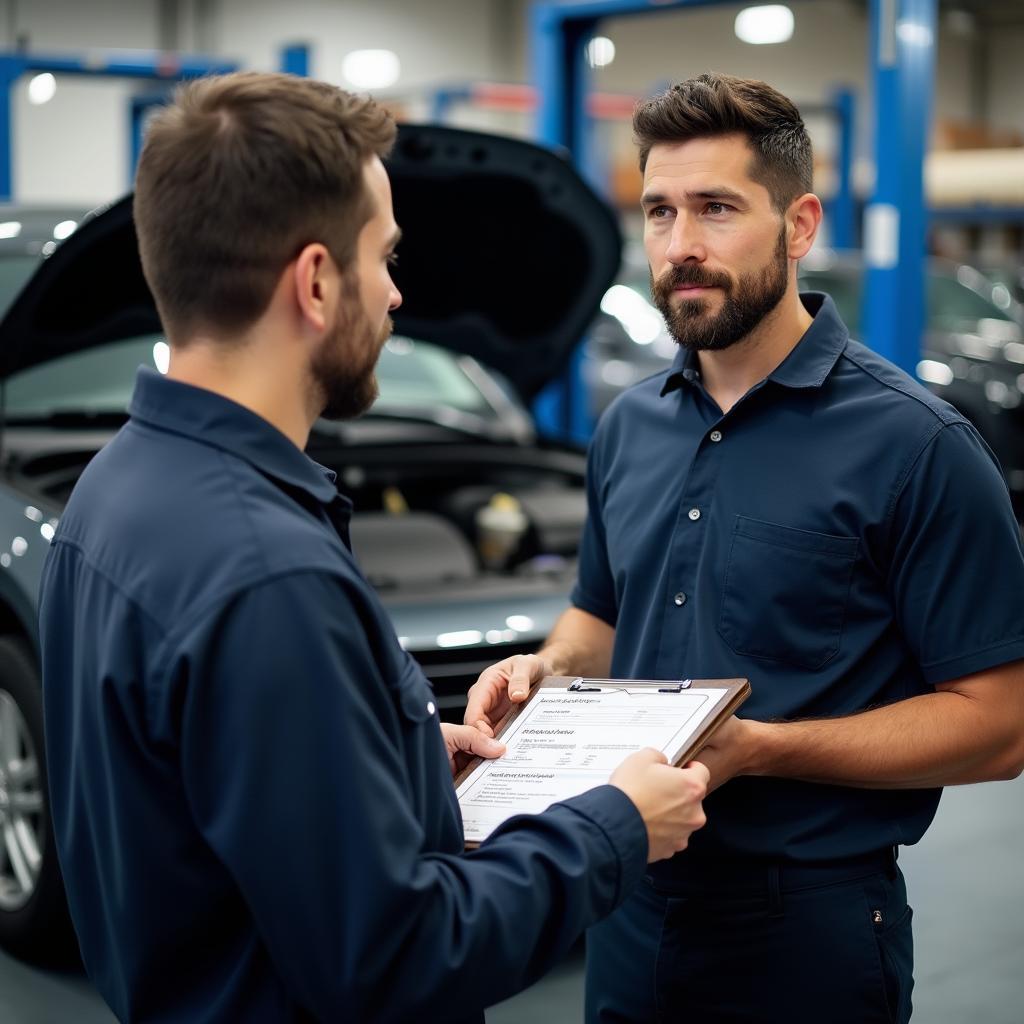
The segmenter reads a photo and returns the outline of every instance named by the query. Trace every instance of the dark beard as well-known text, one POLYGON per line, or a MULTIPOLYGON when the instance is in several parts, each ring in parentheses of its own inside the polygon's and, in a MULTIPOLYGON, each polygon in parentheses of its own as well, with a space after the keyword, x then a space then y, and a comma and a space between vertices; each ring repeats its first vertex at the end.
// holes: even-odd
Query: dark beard
POLYGON ((334 328, 329 339, 325 339, 312 362, 311 371, 314 385, 319 391, 325 404, 320 416, 331 421, 354 419, 366 412, 379 395, 375 369, 381 348, 391 334, 394 322, 387 317, 380 332, 376 338, 356 295, 354 303, 356 311, 353 316, 343 318, 334 328))
POLYGON ((747 337, 767 315, 775 309, 785 294, 788 283, 788 263, 786 233, 783 225, 770 261, 760 270, 741 277, 734 285, 727 273, 709 271, 696 264, 686 263, 673 267, 656 281, 651 274, 651 292, 654 303, 664 317, 668 331, 680 346, 694 351, 726 349, 747 337), (684 300, 677 305, 672 304, 673 289, 681 285, 699 285, 722 288, 724 296, 721 310, 714 316, 710 315, 708 302, 703 299, 684 300))

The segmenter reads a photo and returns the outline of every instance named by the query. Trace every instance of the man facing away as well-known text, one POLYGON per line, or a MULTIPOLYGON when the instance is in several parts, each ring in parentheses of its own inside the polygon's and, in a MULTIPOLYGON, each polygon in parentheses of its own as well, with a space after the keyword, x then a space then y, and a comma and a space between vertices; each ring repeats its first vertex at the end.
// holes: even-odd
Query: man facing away
POLYGON ((639 106, 633 121, 644 179, 642 209, 653 296, 681 350, 673 366, 620 396, 598 426, 589 454, 588 517, 573 600, 539 655, 509 659, 485 671, 471 690, 466 720, 486 727, 545 673, 625 677, 749 677, 753 697, 700 755, 711 772, 710 824, 684 854, 654 868, 626 905, 588 935, 587 1019, 592 1022, 658 1021, 872 1024, 910 1019, 912 978, 911 914, 894 848, 920 839, 933 817, 942 786, 1016 777, 1024 764, 1024 558, 1004 481, 989 450, 965 418, 849 335, 827 295, 797 293, 797 262, 812 247, 822 210, 811 190, 812 147, 792 102, 764 83, 702 74, 639 106))
POLYGON ((40 615, 48 760, 55 839, 87 971, 121 1020, 203 1022, 480 1020, 482 1008, 529 984, 562 955, 581 932, 620 903, 651 861, 676 853, 701 823, 706 769, 671 769, 654 750, 633 755, 604 786, 534 817, 516 819, 467 856, 450 773, 460 751, 497 757, 502 747, 470 726, 439 726, 429 683, 406 652, 348 550, 349 503, 338 495, 331 475, 301 452, 317 416, 355 417, 376 397, 374 367, 400 298, 388 271, 398 238, 385 166, 395 127, 380 106, 323 84, 281 75, 242 74, 188 84, 151 127, 138 169, 135 215, 143 266, 172 347, 168 376, 140 370, 127 424, 82 475, 56 533, 44 574, 40 615))

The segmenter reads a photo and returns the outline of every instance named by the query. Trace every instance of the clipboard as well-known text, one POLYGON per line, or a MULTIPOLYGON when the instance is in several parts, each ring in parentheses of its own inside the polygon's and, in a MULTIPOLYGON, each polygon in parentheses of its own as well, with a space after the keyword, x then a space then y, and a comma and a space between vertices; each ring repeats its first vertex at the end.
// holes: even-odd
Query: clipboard
MULTIPOLYGON (((533 685, 526 700, 512 707, 495 727, 495 736, 501 741, 512 730, 518 719, 528 711, 538 695, 559 690, 567 694, 581 694, 590 703, 604 693, 629 694, 644 693, 646 706, 650 707, 650 696, 657 695, 658 700, 672 701, 674 696, 694 691, 715 692, 711 711, 705 714, 699 725, 686 731, 680 738, 682 745, 677 749, 665 743, 665 749, 673 751, 668 758, 674 765, 683 765, 692 760, 715 732, 749 696, 751 689, 747 679, 700 679, 648 680, 593 678, 574 676, 550 676, 533 685)), ((467 764, 453 780, 456 790, 483 764, 498 765, 499 761, 477 757, 467 764)), ((466 847, 471 849, 480 844, 467 840, 466 847)), ((477 788, 481 783, 473 781, 467 789, 477 788)))

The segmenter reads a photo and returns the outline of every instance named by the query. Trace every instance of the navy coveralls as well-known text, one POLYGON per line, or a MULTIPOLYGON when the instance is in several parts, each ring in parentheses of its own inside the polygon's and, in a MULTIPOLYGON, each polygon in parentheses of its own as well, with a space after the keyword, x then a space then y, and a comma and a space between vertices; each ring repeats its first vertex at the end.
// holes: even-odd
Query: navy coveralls
MULTIPOLYGON (((828 297, 810 293, 802 298, 815 321, 785 361, 724 415, 703 386, 696 357, 683 351, 672 368, 627 391, 607 410, 589 454, 588 515, 574 604, 616 628, 612 675, 637 678, 748 677, 753 690, 740 715, 763 721, 844 715, 932 691, 935 684, 1024 658, 1024 556, 1004 481, 989 450, 963 416, 848 335, 828 297)), ((589 936, 589 1020, 867 1024, 908 1019, 912 981, 910 913, 892 848, 919 841, 934 816, 940 790, 872 790, 745 776, 731 781, 705 801, 708 822, 681 855, 653 867, 647 884, 589 936)))
POLYGON ((355 565, 346 540, 350 509, 327 474, 263 419, 220 396, 141 370, 127 425, 85 470, 61 520, 45 570, 40 615, 48 760, 55 838, 88 974, 123 1021, 228 1022, 479 1020, 482 1008, 525 986, 558 960, 583 929, 613 909, 644 874, 647 835, 637 811, 621 791, 606 785, 534 818, 515 820, 475 853, 464 856, 461 824, 430 685, 399 644, 385 612, 355 565))

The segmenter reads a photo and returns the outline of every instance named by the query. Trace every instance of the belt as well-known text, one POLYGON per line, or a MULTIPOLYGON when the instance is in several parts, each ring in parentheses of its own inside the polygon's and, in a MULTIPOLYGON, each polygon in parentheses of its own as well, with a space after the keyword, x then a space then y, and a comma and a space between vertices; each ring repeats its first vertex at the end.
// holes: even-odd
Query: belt
POLYGON ((694 896, 716 897, 768 895, 854 880, 883 872, 895 877, 897 849, 892 847, 881 851, 853 857, 811 862, 728 859, 707 859, 693 860, 683 857, 668 870, 647 875, 646 880, 659 894, 678 897, 694 896))

